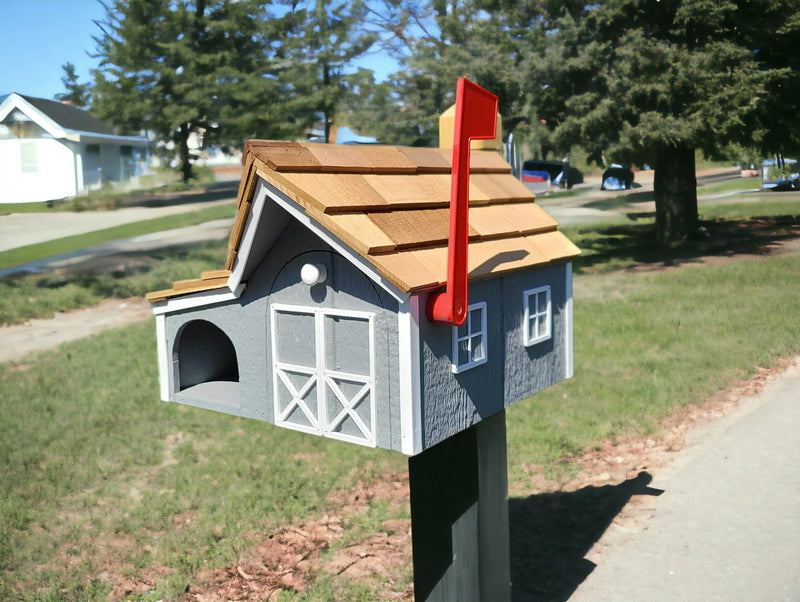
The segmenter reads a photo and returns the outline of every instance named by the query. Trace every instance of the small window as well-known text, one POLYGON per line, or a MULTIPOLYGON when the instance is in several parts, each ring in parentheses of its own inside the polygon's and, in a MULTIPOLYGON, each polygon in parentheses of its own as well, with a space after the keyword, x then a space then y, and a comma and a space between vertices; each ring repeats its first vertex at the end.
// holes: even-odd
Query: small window
POLYGON ((27 142, 20 145, 21 161, 21 172, 25 174, 38 173, 39 169, 38 152, 38 147, 36 142, 27 142))
POLYGON ((525 347, 551 339, 551 289, 549 285, 528 290, 523 293, 524 313, 523 335, 525 347))
POLYGON ((460 327, 453 326, 452 371, 458 373, 482 364, 486 362, 488 357, 487 336, 487 306, 485 301, 469 305, 466 320, 460 327))

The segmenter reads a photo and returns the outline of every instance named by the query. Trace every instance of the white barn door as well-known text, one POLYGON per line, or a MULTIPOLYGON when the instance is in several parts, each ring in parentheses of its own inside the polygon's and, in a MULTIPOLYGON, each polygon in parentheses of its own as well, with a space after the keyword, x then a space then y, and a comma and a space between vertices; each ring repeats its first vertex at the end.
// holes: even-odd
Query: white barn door
POLYGON ((375 343, 375 318, 373 313, 346 310, 278 304, 272 304, 270 309, 273 361, 274 412, 277 425, 369 446, 376 446, 375 343))

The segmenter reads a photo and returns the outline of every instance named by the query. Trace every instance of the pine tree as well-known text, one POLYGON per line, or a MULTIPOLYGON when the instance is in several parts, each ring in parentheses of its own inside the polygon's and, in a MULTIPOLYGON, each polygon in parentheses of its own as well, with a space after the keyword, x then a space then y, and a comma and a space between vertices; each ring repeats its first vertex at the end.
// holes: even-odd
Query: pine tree
POLYGON ((309 126, 319 116, 323 125, 324 137, 327 142, 334 118, 346 93, 348 74, 351 70, 353 61, 368 51, 377 39, 375 35, 361 27, 365 17, 365 4, 360 1, 343 1, 316 0, 304 2, 293 2, 289 13, 299 25, 290 35, 286 42, 286 51, 291 63, 285 77, 297 99, 297 110, 306 115, 309 126))
POLYGON ((599 163, 618 162, 648 163, 654 167, 658 240, 668 242, 689 237, 698 229, 698 217, 695 172, 695 149, 702 149, 706 156, 716 157, 732 143, 751 144, 762 127, 761 142, 767 142, 776 125, 776 86, 784 85, 790 72, 776 60, 762 60, 760 56, 776 58, 773 50, 785 42, 780 36, 797 36, 796 30, 782 33, 775 27, 795 12, 791 1, 632 0, 606 0, 599 4, 573 7, 548 25, 551 32, 540 62, 533 61, 529 86, 539 91, 540 111, 546 114, 557 145, 565 149, 576 143, 588 148, 591 159, 599 163))
POLYGON ((80 83, 73 63, 69 62, 62 65, 63 75, 61 80, 66 92, 55 95, 56 100, 69 103, 81 108, 89 106, 91 99, 91 87, 89 83, 80 83))
MULTIPOLYGON (((383 45, 391 49, 400 60, 403 68, 392 76, 393 99, 397 109, 387 113, 388 122, 399 132, 411 133, 408 123, 416 123, 417 133, 413 142, 426 145, 438 145, 438 118, 454 101, 454 92, 458 78, 466 77, 498 95, 500 112, 503 117, 504 133, 520 128, 528 128, 530 96, 525 89, 521 74, 524 70, 524 62, 531 53, 529 48, 536 40, 531 24, 541 19, 543 8, 537 3, 506 2, 479 0, 436 1, 429 3, 407 1, 391 2, 386 0, 381 7, 375 3, 370 4, 371 23, 378 28, 383 28, 383 45)), ((543 40, 543 31, 538 27, 539 39, 543 40)), ((385 103, 385 96, 379 96, 380 101, 385 103)))
POLYGON ((274 137, 298 133, 301 127, 287 118, 282 110, 291 99, 291 90, 280 80, 282 40, 295 24, 292 19, 267 13, 267 3, 256 0, 178 0, 168 3, 161 0, 116 0, 106 6, 106 17, 99 24, 103 34, 96 39, 100 67, 95 71, 95 111, 128 134, 150 129, 163 142, 173 143, 177 149, 184 181, 191 177, 192 171, 188 141, 192 133, 203 133, 205 143, 241 145, 247 137, 274 137))

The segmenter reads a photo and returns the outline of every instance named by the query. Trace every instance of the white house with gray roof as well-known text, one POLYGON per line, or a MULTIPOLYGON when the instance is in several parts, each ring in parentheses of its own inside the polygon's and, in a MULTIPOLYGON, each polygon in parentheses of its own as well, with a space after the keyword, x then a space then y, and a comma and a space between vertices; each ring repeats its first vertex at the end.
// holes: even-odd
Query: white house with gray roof
POLYGON ((138 174, 147 150, 147 140, 142 137, 117 135, 111 127, 85 110, 62 102, 12 93, 0 98, 0 203, 16 203, 39 202, 72 197, 101 186, 104 182, 123 182, 138 174))

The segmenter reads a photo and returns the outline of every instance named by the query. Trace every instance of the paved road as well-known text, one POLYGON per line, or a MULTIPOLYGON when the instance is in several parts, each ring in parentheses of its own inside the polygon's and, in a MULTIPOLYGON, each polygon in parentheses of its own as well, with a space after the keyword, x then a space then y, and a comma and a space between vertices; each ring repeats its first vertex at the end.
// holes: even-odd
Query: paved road
POLYGON ((216 205, 235 202, 238 186, 238 182, 222 181, 216 183, 208 191, 161 194, 137 200, 129 200, 125 206, 111 211, 62 212, 50 213, 14 213, 0 216, 0 251, 109 228, 133 222, 146 220, 173 214, 184 213, 216 205))
POLYGON ((95 265, 103 261, 113 263, 114 258, 158 249, 175 248, 211 240, 219 240, 229 236, 234 218, 226 218, 203 223, 129 238, 112 241, 64 255, 53 256, 8 269, 0 270, 0 278, 22 272, 45 272, 57 269, 83 267, 89 263, 95 265))
MULTIPOLYGON (((129 202, 132 205, 109 211, 64 212, 54 213, 20 213, 0 216, 0 251, 45 241, 94 231, 128 223, 197 210, 215 205, 235 203, 238 182, 221 181, 207 191, 156 195, 151 197, 129 202)), ((113 241, 65 255, 54 256, 13 268, 0 271, 0 278, 20 272, 35 272, 81 265, 87 261, 108 258, 118 255, 193 244, 204 241, 224 238, 229 235, 233 219, 221 219, 202 224, 113 241)))
POLYGON ((796 364, 767 386, 758 397, 746 400, 736 414, 694 432, 690 443, 673 466, 655 477, 650 487, 664 490, 660 496, 648 498, 647 507, 652 514, 631 531, 623 525, 612 525, 588 556, 597 566, 570 598, 570 602, 673 602, 800 601, 800 362, 796 364))

